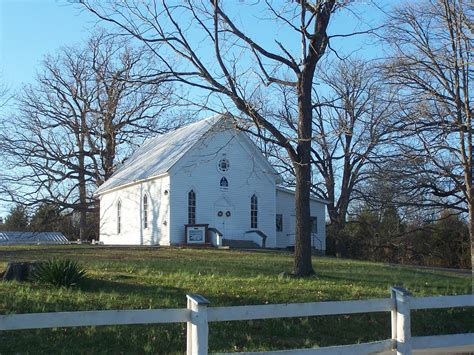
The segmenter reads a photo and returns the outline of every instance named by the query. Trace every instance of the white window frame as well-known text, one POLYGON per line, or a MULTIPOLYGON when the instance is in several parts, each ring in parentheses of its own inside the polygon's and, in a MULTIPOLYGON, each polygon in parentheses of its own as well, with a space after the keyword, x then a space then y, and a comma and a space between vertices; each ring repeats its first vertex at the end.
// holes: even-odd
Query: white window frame
POLYGON ((196 193, 192 188, 188 193, 188 224, 196 224, 196 219, 197 215, 196 211, 197 201, 196 193))
POLYGON ((121 215, 122 203, 120 199, 117 204, 117 234, 121 234, 121 215))
POLYGON ((283 232, 283 214, 276 214, 276 221, 275 219, 276 227, 276 232, 283 232), (278 219, 280 219, 280 226, 278 223, 278 219))
POLYGON ((144 229, 148 229, 148 195, 146 194, 144 194, 143 199, 143 227, 144 229))
POLYGON ((257 229, 258 227, 258 198, 256 194, 253 194, 250 200, 250 225, 251 229, 257 229))

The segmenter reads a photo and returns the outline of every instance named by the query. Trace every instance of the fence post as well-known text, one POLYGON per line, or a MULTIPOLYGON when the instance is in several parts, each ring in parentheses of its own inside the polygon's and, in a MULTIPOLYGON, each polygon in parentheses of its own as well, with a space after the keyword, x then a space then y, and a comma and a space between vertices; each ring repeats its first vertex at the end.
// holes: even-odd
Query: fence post
POLYGON ((392 300, 391 309, 391 334, 392 346, 392 350, 396 350, 397 346, 397 311, 396 294, 393 288, 392 287, 390 291, 391 295, 391 302, 392 300))
POLYGON ((391 292, 391 296, 395 301, 395 309, 391 311, 392 317, 392 339, 396 345, 397 355, 412 355, 411 338, 411 326, 410 303, 410 298, 411 294, 405 289, 400 287, 392 287, 391 292))
POLYGON ((187 322, 187 355, 208 355, 208 325, 207 306, 210 302, 202 296, 197 294, 187 294, 187 307, 191 312, 191 320, 187 322))

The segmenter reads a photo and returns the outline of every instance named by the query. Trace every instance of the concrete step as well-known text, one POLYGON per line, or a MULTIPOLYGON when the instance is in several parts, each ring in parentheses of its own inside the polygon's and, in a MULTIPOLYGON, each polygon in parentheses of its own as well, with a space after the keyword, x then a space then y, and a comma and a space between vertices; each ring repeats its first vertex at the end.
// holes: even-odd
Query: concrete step
POLYGON ((244 249, 253 249, 260 248, 260 246, 256 243, 252 241, 246 240, 245 240, 224 239, 223 240, 223 246, 226 246, 231 248, 244 249))

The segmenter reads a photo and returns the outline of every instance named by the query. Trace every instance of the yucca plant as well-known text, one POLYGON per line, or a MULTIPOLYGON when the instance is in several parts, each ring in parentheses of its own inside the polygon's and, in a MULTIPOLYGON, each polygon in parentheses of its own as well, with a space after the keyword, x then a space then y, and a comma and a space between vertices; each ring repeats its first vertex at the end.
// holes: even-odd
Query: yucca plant
POLYGON ((86 271, 80 264, 73 260, 67 259, 52 259, 39 264, 35 269, 32 276, 33 280, 38 282, 51 284, 58 287, 69 287, 77 284, 86 277, 86 271))

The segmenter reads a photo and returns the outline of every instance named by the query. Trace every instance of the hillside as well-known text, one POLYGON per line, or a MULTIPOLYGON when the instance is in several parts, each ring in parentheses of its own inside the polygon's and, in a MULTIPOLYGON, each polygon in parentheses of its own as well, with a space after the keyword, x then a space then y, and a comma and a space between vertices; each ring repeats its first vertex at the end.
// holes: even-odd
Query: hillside
MULTIPOLYGON (((42 260, 52 257, 66 257, 78 260, 88 269, 89 280, 79 288, 59 289, 30 283, 0 282, 0 314, 38 312, 115 309, 136 309, 185 307, 186 293, 198 293, 208 298, 213 306, 378 298, 388 298, 390 285, 399 285, 409 289, 415 296, 471 294, 471 280, 469 275, 450 272, 319 257, 315 257, 313 262, 318 277, 303 279, 281 278, 278 273, 291 270, 293 256, 288 253, 265 251, 246 252, 240 251, 167 248, 118 248, 79 246, 54 246, 11 247, 0 247, 0 272, 9 260, 42 260)), ((390 317, 388 313, 378 314, 282 319, 255 321, 215 323, 210 326, 210 351, 247 351, 335 345, 368 341, 388 338, 390 333, 390 317)), ((76 353, 105 352, 150 353, 183 353, 185 349, 185 324, 178 325, 97 327, 7 332, 0 332, 0 353, 23 352, 46 353, 66 351, 76 353)), ((412 327, 414 335, 428 335, 474 331, 474 309, 419 311, 413 313, 412 327)))

